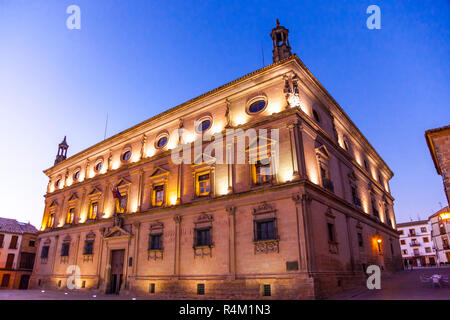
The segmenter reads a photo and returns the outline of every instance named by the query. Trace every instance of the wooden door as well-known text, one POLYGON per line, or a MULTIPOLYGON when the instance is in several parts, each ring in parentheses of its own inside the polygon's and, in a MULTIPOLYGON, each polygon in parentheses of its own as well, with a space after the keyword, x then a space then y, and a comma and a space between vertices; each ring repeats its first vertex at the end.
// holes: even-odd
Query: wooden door
POLYGON ((119 294, 120 288, 122 284, 123 278, 124 260, 125 250, 113 250, 111 254, 111 277, 110 281, 111 287, 110 293, 117 294, 119 294))
POLYGON ((30 277, 30 275, 22 275, 20 280, 19 289, 23 290, 28 289, 28 285, 30 277))

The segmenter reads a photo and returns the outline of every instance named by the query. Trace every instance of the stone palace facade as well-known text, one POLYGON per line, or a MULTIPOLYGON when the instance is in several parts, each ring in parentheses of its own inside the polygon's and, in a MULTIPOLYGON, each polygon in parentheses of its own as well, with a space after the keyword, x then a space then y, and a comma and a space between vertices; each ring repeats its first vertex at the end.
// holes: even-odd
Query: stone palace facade
POLYGON ((35 266, 30 283, 33 288, 67 289, 72 271, 77 273, 77 288, 97 292, 152 295, 156 297, 304 299, 322 298, 352 287, 365 285, 367 265, 378 264, 386 273, 401 268, 401 255, 389 185, 393 173, 352 121, 296 55, 291 53, 287 30, 277 22, 271 34, 273 42, 273 63, 160 114, 68 158, 66 139, 61 143, 54 166, 44 171, 49 180, 35 266), (204 143, 199 156, 190 163, 176 163, 171 154, 180 146, 190 146, 212 134, 220 134, 239 129, 268 129, 268 136, 247 137, 242 151, 247 163, 217 162, 217 152, 208 153, 206 149, 219 141, 227 157, 239 156, 239 144, 216 138, 204 143))

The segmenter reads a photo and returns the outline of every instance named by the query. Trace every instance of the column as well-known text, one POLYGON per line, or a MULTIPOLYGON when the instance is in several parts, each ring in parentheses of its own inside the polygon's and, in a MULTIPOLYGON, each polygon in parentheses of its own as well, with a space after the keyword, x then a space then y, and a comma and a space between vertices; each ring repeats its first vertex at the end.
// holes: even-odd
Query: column
POLYGON ((181 234, 181 225, 182 217, 178 215, 177 215, 173 218, 176 224, 175 229, 175 240, 174 261, 174 275, 177 279, 179 277, 180 269, 180 254, 181 234))
POLYGON ((235 231, 235 215, 236 207, 232 206, 228 206, 226 210, 228 214, 229 234, 229 273, 232 281, 236 279, 236 264, 235 231))

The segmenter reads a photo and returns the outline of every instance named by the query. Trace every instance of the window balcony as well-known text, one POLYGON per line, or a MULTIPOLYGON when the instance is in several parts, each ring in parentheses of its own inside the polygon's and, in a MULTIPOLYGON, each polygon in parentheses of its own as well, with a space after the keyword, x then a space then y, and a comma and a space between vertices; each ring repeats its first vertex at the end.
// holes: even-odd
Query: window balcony
POLYGON ((420 243, 416 242, 411 242, 410 245, 412 247, 416 247, 420 246, 420 243))

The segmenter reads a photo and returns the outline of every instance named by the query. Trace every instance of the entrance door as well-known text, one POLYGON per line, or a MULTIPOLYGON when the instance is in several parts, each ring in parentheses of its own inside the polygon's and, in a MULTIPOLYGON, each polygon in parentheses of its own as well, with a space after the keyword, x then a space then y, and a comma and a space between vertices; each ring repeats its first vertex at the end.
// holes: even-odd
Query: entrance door
POLYGON ((110 282, 111 286, 110 293, 115 294, 119 294, 120 288, 122 284, 123 278, 124 256, 125 250, 113 250, 111 254, 111 277, 110 282))
POLYGON ((30 275, 22 275, 20 280, 19 289, 25 290, 23 289, 28 289, 28 285, 30 277, 30 275))

